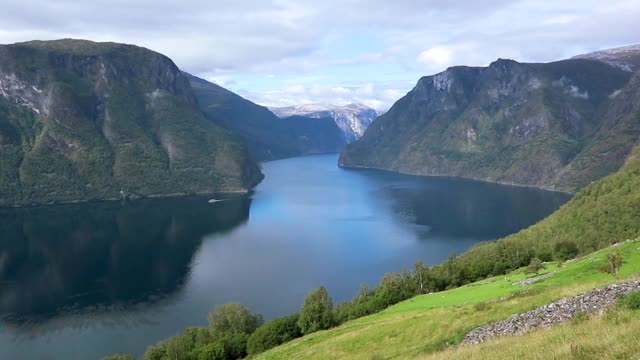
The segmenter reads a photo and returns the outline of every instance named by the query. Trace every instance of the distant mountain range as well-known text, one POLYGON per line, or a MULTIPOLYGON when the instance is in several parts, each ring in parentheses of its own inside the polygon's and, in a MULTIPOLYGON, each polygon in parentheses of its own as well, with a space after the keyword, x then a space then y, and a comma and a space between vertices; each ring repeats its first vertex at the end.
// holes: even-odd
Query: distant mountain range
POLYGON ((351 104, 344 106, 339 106, 319 104, 305 104, 305 105, 286 107, 273 107, 269 109, 278 116, 284 118, 291 116, 304 116, 314 118, 332 118, 341 130, 347 143, 350 143, 360 138, 366 129, 380 114, 375 110, 363 104, 351 104))
POLYGON ((456 66, 436 75, 421 78, 413 90, 396 102, 390 110, 372 123, 360 140, 347 146, 340 156, 340 165, 346 167, 370 167, 421 175, 454 176, 573 192, 591 182, 619 169, 640 138, 640 47, 636 45, 591 53, 552 63, 521 63, 511 60, 499 59, 487 67, 456 66))

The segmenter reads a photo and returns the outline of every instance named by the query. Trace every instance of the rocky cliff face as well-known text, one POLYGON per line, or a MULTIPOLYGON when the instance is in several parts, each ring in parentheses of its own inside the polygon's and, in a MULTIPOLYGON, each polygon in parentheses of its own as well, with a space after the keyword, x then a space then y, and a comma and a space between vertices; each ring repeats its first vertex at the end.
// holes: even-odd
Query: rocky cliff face
POLYGON ((118 198, 122 196, 142 196, 216 192, 221 191, 245 191, 263 178, 258 166, 250 157, 242 145, 232 140, 227 132, 204 118, 196 106, 196 100, 188 81, 170 59, 160 54, 136 46, 75 40, 42 41, 0 46, 0 187, 0 205, 9 205, 118 198))
POLYGON ((528 64, 501 59, 484 68, 454 67, 436 75, 421 78, 415 88, 372 124, 361 139, 343 150, 339 165, 349 167, 373 167, 421 175, 459 176, 490 181, 538 187, 572 192, 594 180, 618 169, 640 137, 640 110, 638 104, 639 74, 619 63, 589 58, 578 58, 547 64, 528 64))
POLYGON ((246 144, 253 156, 259 160, 271 160, 317 153, 335 152, 340 151, 345 144, 342 134, 337 126, 332 126, 323 119, 298 116, 288 119, 281 119, 265 107, 256 104, 232 92, 217 85, 191 75, 186 74, 190 81, 197 99, 198 105, 207 118, 237 135, 240 140, 246 144))
POLYGON ((280 117, 299 116, 304 116, 312 118, 332 118, 341 130, 347 144, 355 141, 361 137, 366 129, 379 115, 377 111, 363 104, 351 104, 344 106, 339 106, 316 104, 310 104, 292 107, 270 108, 274 113, 280 117))

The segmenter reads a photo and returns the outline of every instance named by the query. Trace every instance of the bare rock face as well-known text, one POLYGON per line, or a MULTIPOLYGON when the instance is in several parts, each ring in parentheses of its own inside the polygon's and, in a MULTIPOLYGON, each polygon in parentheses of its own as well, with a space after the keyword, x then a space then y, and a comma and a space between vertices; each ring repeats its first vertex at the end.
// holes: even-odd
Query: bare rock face
POLYGON ((569 298, 565 298, 525 313, 516 314, 505 320, 489 324, 475 329, 466 335, 462 344, 476 344, 484 342, 498 336, 504 336, 519 335, 536 329, 549 327, 566 322, 579 314, 596 314, 601 313, 609 307, 615 304, 621 296, 633 292, 640 291, 640 281, 635 281, 619 284, 614 284, 569 298))

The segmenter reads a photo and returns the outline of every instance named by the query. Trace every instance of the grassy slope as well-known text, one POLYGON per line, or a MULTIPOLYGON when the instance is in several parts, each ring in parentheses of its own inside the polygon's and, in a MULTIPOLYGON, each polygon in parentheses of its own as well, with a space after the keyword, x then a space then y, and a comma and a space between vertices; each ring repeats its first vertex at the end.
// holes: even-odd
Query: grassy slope
MULTIPOLYGON (((605 249, 579 260, 568 263, 558 270, 555 265, 549 265, 546 272, 555 271, 556 275, 542 282, 524 287, 510 285, 526 277, 521 269, 508 275, 488 279, 444 292, 419 296, 393 306, 379 313, 349 322, 337 328, 312 334, 279 347, 260 355, 257 359, 316 359, 339 358, 362 359, 411 358, 431 356, 435 358, 465 358, 470 357, 487 358, 484 350, 495 354, 490 358, 512 358, 517 354, 523 357, 537 358, 550 358, 546 348, 538 345, 549 344, 548 340, 553 339, 554 349, 553 357, 565 357, 580 351, 588 351, 590 356, 604 357, 617 354, 640 354, 640 344, 629 340, 629 335, 640 329, 640 319, 636 315, 620 310, 609 313, 603 318, 595 318, 585 321, 584 325, 573 323, 555 328, 550 331, 542 330, 521 337, 498 339, 479 346, 449 347, 460 342, 466 333, 478 326, 506 318, 512 314, 527 311, 564 297, 575 295, 614 282, 612 277, 599 271, 605 255, 611 250, 605 249), (595 329, 605 326, 614 334, 623 334, 619 337, 597 336, 595 329), (475 305, 482 302, 486 303, 481 306, 475 305)), ((621 271, 622 277, 640 273, 640 241, 623 243, 617 248, 626 260, 621 271)))

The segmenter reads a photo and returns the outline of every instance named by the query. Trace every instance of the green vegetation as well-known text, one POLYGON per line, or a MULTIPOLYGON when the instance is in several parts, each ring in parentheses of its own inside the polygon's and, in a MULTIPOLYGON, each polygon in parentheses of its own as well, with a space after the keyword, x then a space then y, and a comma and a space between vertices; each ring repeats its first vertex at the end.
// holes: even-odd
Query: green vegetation
POLYGON ((249 337, 247 344, 248 355, 255 355, 302 336, 302 332, 298 324, 299 315, 296 313, 289 316, 275 319, 269 321, 257 328, 255 332, 249 337))
MULTIPOLYGON (((575 295, 611 283, 613 279, 599 270, 609 250, 605 249, 578 260, 571 261, 561 268, 548 264, 546 272, 555 272, 554 276, 523 288, 513 283, 527 278, 524 267, 506 275, 486 279, 451 290, 417 296, 374 314, 351 321, 332 329, 311 334, 278 347, 259 355, 256 359, 324 359, 421 358, 494 358, 498 359, 525 358, 545 358, 552 347, 536 347, 553 338, 546 335, 550 330, 542 330, 520 337, 502 338, 480 345, 455 347, 471 329, 490 322, 502 320, 515 313, 528 311, 561 298, 575 295), (486 347, 500 356, 487 357, 486 347)), ((599 358, 607 358, 607 354, 619 351, 637 355, 640 350, 630 329, 640 329, 640 321, 636 313, 615 309, 601 317, 589 318, 580 323, 574 322, 551 329, 553 333, 566 336, 549 343, 561 342, 556 358, 569 351, 572 343, 577 346, 591 343, 599 358), (597 339, 604 334, 593 330, 606 323, 607 334, 629 334, 619 337, 607 335, 597 339)), ((626 277, 640 272, 640 239, 623 243, 616 248, 626 260, 621 269, 621 276, 626 277)))
POLYGON ((222 337, 231 334, 251 334, 259 326, 264 322, 260 315, 252 315, 248 309, 241 305, 236 303, 229 303, 215 308, 214 312, 209 314, 209 321, 211 333, 213 337, 222 337))
POLYGON ((246 308, 239 304, 231 303, 219 306, 213 312, 209 314, 210 328, 188 328, 183 334, 172 337, 148 348, 143 357, 146 360, 171 360, 175 359, 198 360, 220 360, 244 358, 247 354, 247 344, 249 337, 262 323, 262 316, 254 315, 246 308))
POLYGON ((601 271, 614 275, 619 280, 619 271, 624 261, 623 257, 616 251, 611 251, 613 252, 608 253, 606 257, 607 262, 601 269, 601 271))
POLYGON ((333 304, 326 288, 322 287, 311 291, 305 300, 300 312, 298 324, 303 334, 309 334, 321 330, 330 328, 333 324, 333 304))
POLYGON ((379 117, 367 130, 362 138, 346 147, 341 154, 340 165, 347 167, 370 167, 418 175, 457 176, 489 181, 524 185, 573 192, 619 169, 640 135, 640 91, 640 71, 633 73, 621 71, 601 62, 576 59, 544 64, 529 64, 501 59, 484 68, 452 67, 442 73, 420 79, 414 89, 395 103, 387 113, 379 117), (623 96, 608 97, 618 89, 623 96), (584 96, 578 96, 570 89, 578 89, 584 96))
POLYGON ((632 310, 640 310, 640 292, 633 292, 622 297, 619 302, 621 306, 632 310))
POLYGON ((528 274, 532 274, 538 275, 540 271, 545 269, 546 268, 544 264, 541 260, 537 258, 532 258, 531 263, 527 266, 526 270, 528 274))
POLYGON ((247 190, 262 179, 258 164, 253 161, 242 144, 234 140, 228 132, 205 118, 196 106, 196 101, 188 81, 170 59, 147 49, 126 45, 75 40, 48 41, 3 45, 0 60, 1 76, 16 84, 7 96, 0 99, 0 206, 158 195, 189 194, 247 190))

